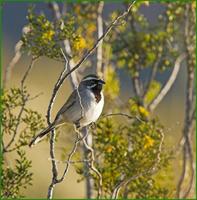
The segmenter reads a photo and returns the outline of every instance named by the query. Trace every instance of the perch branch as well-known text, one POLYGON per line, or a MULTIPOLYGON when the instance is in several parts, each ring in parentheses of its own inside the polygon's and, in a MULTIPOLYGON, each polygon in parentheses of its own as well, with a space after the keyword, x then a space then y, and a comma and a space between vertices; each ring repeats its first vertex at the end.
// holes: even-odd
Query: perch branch
MULTIPOLYGON (((57 165, 55 159, 55 146, 54 142, 56 134, 54 128, 51 132, 50 137, 50 154, 52 166, 52 177, 51 184, 49 185, 47 198, 50 199, 52 198, 54 186, 56 185, 57 181, 58 172, 57 165)), ((65 63, 64 68, 60 74, 60 75, 54 87, 53 91, 49 104, 46 117, 48 125, 52 124, 51 123, 51 111, 53 107, 54 102, 57 95, 57 93, 62 84, 62 83, 59 82, 63 79, 63 76, 67 70, 68 62, 68 61, 65 56, 65 63)), ((61 51, 63 52, 62 49, 61 51)))

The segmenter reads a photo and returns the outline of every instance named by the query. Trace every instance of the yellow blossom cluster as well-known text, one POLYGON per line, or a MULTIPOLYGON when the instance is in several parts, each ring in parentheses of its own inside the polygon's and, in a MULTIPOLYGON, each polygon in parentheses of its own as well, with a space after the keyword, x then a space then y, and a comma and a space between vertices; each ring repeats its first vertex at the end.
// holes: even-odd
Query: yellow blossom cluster
POLYGON ((149 115, 148 109, 147 111, 144 107, 140 106, 139 107, 139 112, 142 116, 146 117, 150 116, 149 115))
POLYGON ((51 30, 44 32, 42 35, 42 39, 44 42, 48 42, 51 41, 53 36, 54 36, 55 32, 52 30, 51 30))
POLYGON ((146 149, 153 146, 154 144, 154 138, 153 140, 150 136, 146 135, 145 138, 145 142, 144 149, 146 149))
POLYGON ((85 39, 81 36, 79 36, 74 43, 73 46, 75 50, 84 49, 86 47, 86 43, 85 39))

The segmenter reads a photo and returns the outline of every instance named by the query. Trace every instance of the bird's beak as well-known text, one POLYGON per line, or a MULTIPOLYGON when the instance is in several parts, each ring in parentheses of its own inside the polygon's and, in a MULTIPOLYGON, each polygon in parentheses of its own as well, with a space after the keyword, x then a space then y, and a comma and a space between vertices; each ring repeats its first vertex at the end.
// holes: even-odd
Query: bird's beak
POLYGON ((105 84, 105 81, 101 79, 99 79, 99 83, 104 84, 105 84))

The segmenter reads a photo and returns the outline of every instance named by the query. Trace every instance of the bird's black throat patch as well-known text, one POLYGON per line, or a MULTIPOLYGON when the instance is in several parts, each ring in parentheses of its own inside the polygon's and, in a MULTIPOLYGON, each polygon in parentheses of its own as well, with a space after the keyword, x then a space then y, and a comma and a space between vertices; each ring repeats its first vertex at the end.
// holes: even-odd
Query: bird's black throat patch
POLYGON ((92 89, 93 93, 95 97, 97 103, 99 103, 101 99, 101 88, 95 87, 93 88, 92 89))

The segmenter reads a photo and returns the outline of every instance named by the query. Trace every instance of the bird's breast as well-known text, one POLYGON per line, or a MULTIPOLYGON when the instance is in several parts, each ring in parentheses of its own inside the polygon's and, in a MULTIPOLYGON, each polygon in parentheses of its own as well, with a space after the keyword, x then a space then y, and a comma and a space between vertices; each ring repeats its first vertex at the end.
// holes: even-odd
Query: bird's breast
POLYGON ((101 114, 103 109, 104 103, 104 97, 101 91, 101 98, 99 102, 97 102, 97 100, 95 98, 94 94, 91 93, 87 95, 88 97, 87 101, 85 101, 83 105, 84 105, 84 116, 82 120, 79 122, 84 126, 85 126, 92 123, 92 122, 96 122, 99 117, 101 114))

